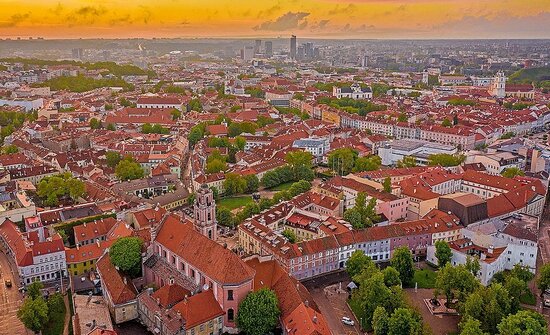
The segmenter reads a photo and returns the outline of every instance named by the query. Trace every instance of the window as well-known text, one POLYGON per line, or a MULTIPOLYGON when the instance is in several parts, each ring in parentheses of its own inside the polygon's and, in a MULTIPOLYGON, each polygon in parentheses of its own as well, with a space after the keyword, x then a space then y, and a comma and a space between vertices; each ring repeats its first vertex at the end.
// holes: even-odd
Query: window
POLYGON ((233 290, 228 290, 228 299, 226 299, 230 301, 234 300, 233 294, 233 290))
POLYGON ((234 310, 232 309, 228 309, 227 313, 228 321, 233 322, 234 320, 234 310))

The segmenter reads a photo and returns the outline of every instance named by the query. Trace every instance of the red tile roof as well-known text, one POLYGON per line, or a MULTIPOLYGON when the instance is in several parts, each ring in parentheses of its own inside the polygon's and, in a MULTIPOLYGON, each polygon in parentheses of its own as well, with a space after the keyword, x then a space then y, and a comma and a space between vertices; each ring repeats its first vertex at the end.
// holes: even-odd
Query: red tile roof
POLYGON ((245 264, 236 254, 204 236, 195 230, 192 223, 188 221, 182 222, 181 218, 175 215, 167 216, 157 234, 155 241, 178 255, 194 267, 205 274, 213 280, 221 284, 239 284, 253 279, 254 271, 245 264))
POLYGON ((130 278, 127 278, 120 273, 111 262, 108 253, 105 253, 98 261, 96 265, 103 285, 106 289, 114 304, 116 305, 126 303, 137 298, 137 291, 130 278))
POLYGON ((187 298, 175 305, 173 309, 180 312, 182 316, 182 318, 186 320, 186 329, 189 329, 204 323, 215 318, 225 314, 221 307, 214 297, 212 289, 197 294, 187 298))

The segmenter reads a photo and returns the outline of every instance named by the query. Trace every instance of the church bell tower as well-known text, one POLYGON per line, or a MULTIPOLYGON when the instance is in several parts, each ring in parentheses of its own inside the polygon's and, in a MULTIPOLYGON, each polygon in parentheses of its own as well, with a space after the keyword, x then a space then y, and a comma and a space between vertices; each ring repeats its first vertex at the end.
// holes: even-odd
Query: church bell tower
POLYGON ((208 238, 213 240, 217 239, 216 207, 213 192, 208 188, 206 184, 203 184, 200 189, 196 193, 196 197, 194 205, 194 225, 195 229, 208 238))

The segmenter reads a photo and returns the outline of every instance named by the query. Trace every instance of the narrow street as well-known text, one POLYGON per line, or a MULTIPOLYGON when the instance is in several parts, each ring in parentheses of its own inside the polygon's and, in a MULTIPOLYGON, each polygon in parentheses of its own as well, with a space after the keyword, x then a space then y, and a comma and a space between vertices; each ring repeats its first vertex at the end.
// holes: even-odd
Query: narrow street
POLYGON ((0 335, 12 335, 27 334, 25 327, 17 317, 17 311, 22 303, 22 296, 18 290, 18 279, 16 275, 14 276, 8 259, 4 252, 0 248, 0 335), (11 279, 12 287, 6 287, 6 281, 11 279))

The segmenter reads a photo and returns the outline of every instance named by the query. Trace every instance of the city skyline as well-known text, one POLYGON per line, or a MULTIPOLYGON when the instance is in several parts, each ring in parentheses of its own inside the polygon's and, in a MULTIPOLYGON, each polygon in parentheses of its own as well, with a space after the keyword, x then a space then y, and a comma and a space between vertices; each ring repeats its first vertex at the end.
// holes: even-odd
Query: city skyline
POLYGON ((498 1, 494 0, 483 1, 419 0, 409 1, 387 0, 355 0, 337 1, 333 0, 303 1, 281 0, 277 2, 254 3, 244 0, 177 1, 169 0, 150 1, 144 0, 135 1, 130 5, 120 0, 98 1, 73 0, 63 2, 48 0, 4 1, 0 2, 0 38, 41 37, 49 39, 60 38, 178 38, 206 37, 267 38, 286 37, 292 34, 307 38, 453 39, 514 38, 550 38, 550 2, 546 0, 523 1, 519 0, 498 1))

